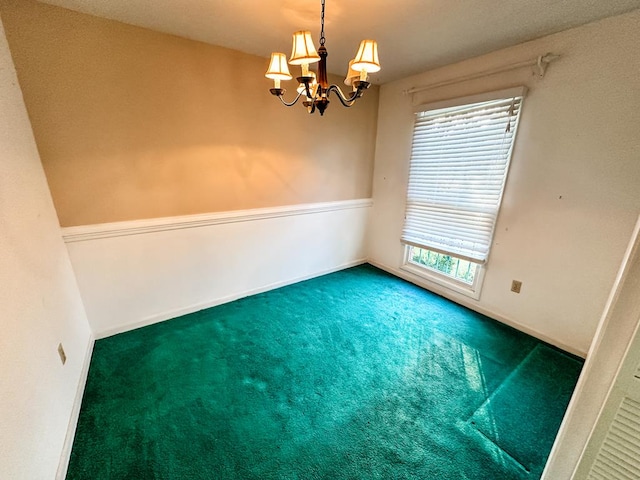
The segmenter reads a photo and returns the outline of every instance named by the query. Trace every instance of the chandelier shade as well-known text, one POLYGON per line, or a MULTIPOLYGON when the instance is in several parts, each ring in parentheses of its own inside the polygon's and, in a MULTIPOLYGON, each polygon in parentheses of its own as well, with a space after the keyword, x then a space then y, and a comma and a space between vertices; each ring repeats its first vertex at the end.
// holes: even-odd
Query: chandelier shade
POLYGON ((291 57, 289 61, 290 65, 298 65, 314 63, 320 61, 320 57, 317 52, 311 36, 311 31, 298 31, 293 34, 293 44, 291 57))
POLYGON ((289 71, 287 63, 286 56, 284 53, 272 53, 270 62, 268 70, 265 75, 268 78, 275 80, 277 79, 282 80, 288 80, 293 79, 289 71))
POLYGON ((344 81, 344 84, 348 86, 353 86, 354 82, 359 79, 361 74, 360 72, 353 69, 353 66, 354 60, 349 61, 348 71, 344 81))
POLYGON ((378 72, 381 68, 378 56, 377 42, 374 40, 363 40, 360 44, 358 51, 351 67, 356 71, 365 71, 368 73, 373 73, 378 72))

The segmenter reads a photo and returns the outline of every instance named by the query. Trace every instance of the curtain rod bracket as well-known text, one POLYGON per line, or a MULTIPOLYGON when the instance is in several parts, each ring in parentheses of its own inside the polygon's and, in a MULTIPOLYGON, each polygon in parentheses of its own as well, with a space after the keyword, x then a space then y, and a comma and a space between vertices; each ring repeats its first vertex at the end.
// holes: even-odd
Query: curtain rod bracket
POLYGON ((558 59, 560 55, 556 55, 549 53, 539 56, 537 60, 538 75, 541 77, 544 77, 547 68, 550 63, 558 59))

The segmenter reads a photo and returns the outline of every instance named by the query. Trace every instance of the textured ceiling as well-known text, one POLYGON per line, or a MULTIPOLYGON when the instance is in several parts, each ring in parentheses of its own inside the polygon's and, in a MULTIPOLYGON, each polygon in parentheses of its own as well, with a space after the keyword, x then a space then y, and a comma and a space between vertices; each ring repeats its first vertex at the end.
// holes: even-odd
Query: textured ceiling
MULTIPOLYGON (((603 18, 623 13, 640 7, 640 0, 356 0, 326 0, 325 32, 329 71, 344 75, 348 61, 355 55, 360 39, 371 38, 378 40, 382 70, 371 78, 375 83, 383 83, 506 47, 603 18)), ((42 0, 47 3, 86 13, 267 57, 271 51, 281 51, 290 54, 291 35, 295 30, 310 29, 317 45, 320 27, 320 0, 42 0)))

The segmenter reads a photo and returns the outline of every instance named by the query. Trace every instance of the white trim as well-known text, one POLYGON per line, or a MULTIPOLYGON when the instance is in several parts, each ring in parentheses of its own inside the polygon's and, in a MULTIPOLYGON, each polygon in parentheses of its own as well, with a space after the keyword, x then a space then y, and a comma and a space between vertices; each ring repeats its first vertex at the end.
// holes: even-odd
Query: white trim
POLYGON ((413 110, 416 113, 446 108, 490 101, 515 97, 525 97, 527 93, 527 87, 523 86, 519 86, 503 90, 488 92, 462 97, 458 97, 440 101, 415 106, 413 110))
POLYGON ((124 236, 215 225, 268 219, 272 218, 321 213, 342 210, 372 207, 373 202, 372 198, 305 204, 211 213, 118 222, 67 227, 61 228, 64 241, 68 243, 105 238, 124 236))
POLYGON ((405 245, 404 252, 403 263, 400 267, 400 269, 424 279, 428 282, 432 282, 468 297, 479 300, 484 279, 485 269, 484 264, 477 264, 475 277, 472 284, 467 284, 436 270, 410 261, 410 255, 409 250, 412 245, 405 245))
POLYGON ((80 413, 82 401, 87 381, 90 364, 95 341, 94 335, 90 334, 89 341, 87 346, 74 401, 70 418, 56 474, 56 480, 64 480, 66 477, 70 459, 73 444, 80 413))
POLYGON ((287 280, 273 283, 209 301, 196 304, 155 314, 145 318, 139 321, 118 326, 101 331, 95 334, 96 339, 100 339, 175 318, 209 308, 234 301, 243 298, 286 286, 363 264, 368 262, 364 257, 341 265, 333 268, 326 269, 321 271, 287 280))
POLYGON ((586 358, 586 352, 574 348, 551 338, 518 322, 485 308, 480 307, 476 304, 457 297, 450 291, 417 275, 370 260, 368 260, 368 263, 389 273, 428 290, 449 300, 493 319, 507 325, 567 352, 582 358, 586 358))
MULTIPOLYGON (((589 462, 591 467, 596 458, 588 458, 586 455, 591 442, 600 440, 604 444, 605 438, 597 439, 597 427, 601 420, 605 415, 607 407, 611 407, 609 404, 614 401, 618 404, 623 398, 628 396, 627 392, 620 394, 620 387, 618 383, 618 379, 622 371, 625 367, 624 361, 629 357, 635 339, 638 334, 640 327, 640 319, 637 320, 636 325, 623 354, 622 359, 611 378, 611 382, 592 424, 589 433, 586 437, 584 445, 581 451, 572 474, 571 479, 575 479, 583 462, 589 462), (618 390, 619 396, 615 395, 616 390, 618 390)), ((571 399, 578 398, 583 393, 584 389, 583 385, 580 385, 580 391, 577 386, 571 399)), ((568 409, 573 406, 570 401, 568 409)), ((591 367, 592 361, 587 367, 591 367)), ((564 420, 561 429, 564 426, 564 420)), ((605 417, 602 421, 606 421, 605 417)), ((591 350, 588 354, 591 355, 591 350)), ((588 370, 585 375, 588 375, 588 370)), ((589 356, 588 359, 593 358, 589 356)))
MULTIPOLYGON (((478 300, 480 296, 480 290, 473 290, 470 285, 465 285, 452 279, 447 278, 445 274, 440 274, 427 268, 407 262, 398 268, 414 276, 419 277, 425 281, 427 285, 436 284, 447 289, 476 300, 478 300)), ((483 271, 482 265, 478 265, 479 272, 483 271)))

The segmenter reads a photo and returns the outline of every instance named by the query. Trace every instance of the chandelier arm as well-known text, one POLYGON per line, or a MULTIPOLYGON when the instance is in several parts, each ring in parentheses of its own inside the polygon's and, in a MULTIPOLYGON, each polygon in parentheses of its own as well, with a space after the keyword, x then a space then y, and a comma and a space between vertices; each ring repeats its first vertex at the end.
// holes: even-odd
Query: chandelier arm
POLYGON ((327 96, 329 96, 330 92, 335 91, 341 103, 346 107, 350 107, 354 104, 356 99, 360 96, 360 90, 355 91, 352 95, 348 98, 344 95, 339 86, 332 84, 327 90, 327 96))
POLYGON ((299 92, 293 101, 289 103, 284 100, 283 95, 278 95, 278 97, 285 106, 289 107, 293 106, 297 103, 301 96, 301 92, 300 94, 299 92))

